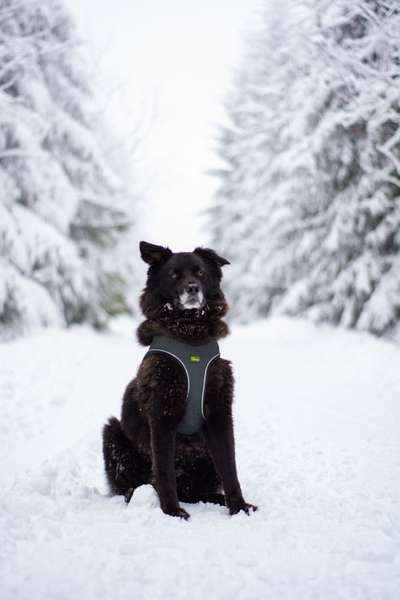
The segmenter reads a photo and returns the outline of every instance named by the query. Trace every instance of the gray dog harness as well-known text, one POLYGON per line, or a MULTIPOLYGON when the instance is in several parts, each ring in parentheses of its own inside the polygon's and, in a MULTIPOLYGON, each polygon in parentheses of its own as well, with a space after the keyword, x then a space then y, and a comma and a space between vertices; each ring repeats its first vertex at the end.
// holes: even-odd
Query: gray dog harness
POLYGON ((213 361, 220 356, 218 343, 214 341, 201 345, 193 345, 165 336, 155 336, 147 353, 146 356, 151 353, 164 353, 171 356, 178 361, 185 371, 187 379, 187 388, 186 409, 185 414, 178 427, 177 431, 187 435, 194 434, 201 428, 204 417, 204 398, 207 374, 208 368, 213 361))

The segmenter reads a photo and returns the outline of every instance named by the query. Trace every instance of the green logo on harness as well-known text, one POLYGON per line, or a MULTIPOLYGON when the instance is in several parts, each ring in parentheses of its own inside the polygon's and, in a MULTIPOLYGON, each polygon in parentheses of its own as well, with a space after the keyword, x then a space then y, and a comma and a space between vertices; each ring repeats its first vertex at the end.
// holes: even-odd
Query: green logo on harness
POLYGON ((191 354, 190 357, 190 361, 193 362, 200 362, 201 360, 201 359, 200 355, 191 354))

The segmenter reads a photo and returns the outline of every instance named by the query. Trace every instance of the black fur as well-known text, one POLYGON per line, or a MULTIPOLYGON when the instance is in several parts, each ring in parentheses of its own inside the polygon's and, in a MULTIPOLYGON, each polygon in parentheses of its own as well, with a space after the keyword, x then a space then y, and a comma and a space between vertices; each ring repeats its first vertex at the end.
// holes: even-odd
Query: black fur
MULTIPOLYGON (((139 367, 136 378, 128 385, 123 398, 121 420, 112 417, 103 429, 103 450, 107 480, 112 493, 124 495, 128 503, 135 488, 146 483, 152 483, 158 493, 161 507, 166 514, 188 518, 188 513, 179 506, 179 501, 190 503, 201 501, 227 505, 231 514, 257 508, 244 501, 236 471, 232 415, 233 377, 230 362, 221 358, 211 364, 207 378, 204 407, 205 419, 201 432, 188 436, 177 433, 176 429, 184 414, 187 389, 185 374, 174 359, 164 355, 153 354, 145 358, 139 367)), ((222 275, 221 266, 230 263, 210 249, 197 248, 191 253, 173 253, 168 248, 140 242, 141 257, 149 264, 147 283, 139 301, 146 319, 139 327, 137 333, 139 342, 145 346, 150 344, 154 335, 166 335, 195 344, 221 338, 228 334, 228 327, 221 319, 227 311, 227 305, 220 287, 222 275), (187 309, 181 304, 182 294, 195 300, 201 298, 201 307, 187 309)))

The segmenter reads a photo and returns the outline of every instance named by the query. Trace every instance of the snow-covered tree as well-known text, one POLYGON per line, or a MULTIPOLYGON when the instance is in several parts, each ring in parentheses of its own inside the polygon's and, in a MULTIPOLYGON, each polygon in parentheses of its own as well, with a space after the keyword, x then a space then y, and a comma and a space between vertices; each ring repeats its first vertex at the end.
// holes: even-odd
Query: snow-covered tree
POLYGON ((307 57, 305 53, 305 30, 310 27, 309 6, 304 2, 294 6, 290 0, 285 0, 277 4, 269 3, 258 19, 256 30, 249 39, 243 67, 236 75, 235 85, 227 103, 228 121, 221 130, 219 141, 219 155, 223 166, 215 173, 221 180, 220 188, 210 212, 214 243, 231 258, 232 266, 228 275, 228 283, 234 314, 247 320, 270 311, 287 286, 293 265, 288 260, 290 246, 294 244, 293 218, 289 215, 297 209, 292 200, 298 196, 299 174, 306 178, 312 168, 308 151, 308 139, 299 137, 303 116, 300 107, 309 101, 300 73, 307 73, 307 57))
POLYGON ((281 24, 272 21, 276 6, 272 2, 263 16, 257 42, 243 63, 242 72, 252 79, 250 87, 237 84, 229 104, 230 124, 223 131, 219 153, 226 166, 218 172, 221 182, 211 220, 216 244, 237 263, 230 285, 238 315, 245 319, 278 310, 369 330, 379 334, 392 332, 399 320, 400 310, 400 227, 399 185, 400 181, 400 68, 399 49, 400 21, 398 5, 394 0, 301 0, 297 3, 276 3, 286 13, 281 24))
POLYGON ((126 246, 132 227, 131 197, 107 159, 105 130, 98 113, 86 66, 85 57, 72 20, 62 3, 57 0, 0 0, 0 329, 3 337, 12 336, 35 327, 51 324, 67 324, 85 321, 100 327, 106 322, 108 315, 127 310, 126 297, 128 281, 132 273, 132 266, 126 258, 132 256, 132 249, 121 253, 121 247, 126 246))

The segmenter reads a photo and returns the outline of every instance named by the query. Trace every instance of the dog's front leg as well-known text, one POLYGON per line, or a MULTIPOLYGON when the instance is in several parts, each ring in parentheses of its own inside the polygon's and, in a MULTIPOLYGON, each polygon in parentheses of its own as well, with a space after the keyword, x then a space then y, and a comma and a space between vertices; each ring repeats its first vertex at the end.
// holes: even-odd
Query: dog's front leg
POLYGON ((237 474, 235 455, 234 438, 232 419, 230 415, 215 415, 206 421, 204 430, 206 441, 216 468, 222 480, 227 504, 230 514, 235 514, 242 510, 248 514, 250 510, 257 510, 256 506, 246 503, 243 497, 237 474))
POLYGON ((176 516, 186 519, 190 517, 189 513, 179 506, 177 491, 175 469, 175 442, 176 432, 170 428, 166 428, 162 422, 154 420, 150 425, 153 474, 154 485, 159 496, 161 509, 165 513, 169 515, 176 516))

